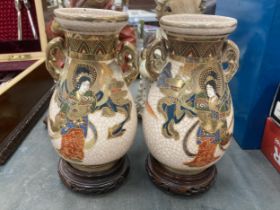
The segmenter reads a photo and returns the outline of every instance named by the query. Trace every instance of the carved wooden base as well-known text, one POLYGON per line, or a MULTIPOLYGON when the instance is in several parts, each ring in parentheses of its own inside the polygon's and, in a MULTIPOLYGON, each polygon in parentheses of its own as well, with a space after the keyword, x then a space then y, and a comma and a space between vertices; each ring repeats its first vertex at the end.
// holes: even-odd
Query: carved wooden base
POLYGON ((150 178, 154 184, 162 190, 174 194, 186 196, 189 196, 201 193, 206 191, 214 184, 216 175, 217 175, 217 170, 215 165, 214 165, 202 172, 198 174, 194 175, 185 175, 177 174, 168 170, 159 163, 155 158, 148 154, 146 161, 146 169, 150 178))
POLYGON ((58 172, 64 184, 69 188, 74 191, 82 193, 93 194, 97 195, 98 194, 106 193, 118 188, 125 180, 129 172, 129 159, 125 156, 110 169, 108 171, 98 172, 92 173, 79 170, 73 167, 63 159, 60 159, 58 168, 58 172))

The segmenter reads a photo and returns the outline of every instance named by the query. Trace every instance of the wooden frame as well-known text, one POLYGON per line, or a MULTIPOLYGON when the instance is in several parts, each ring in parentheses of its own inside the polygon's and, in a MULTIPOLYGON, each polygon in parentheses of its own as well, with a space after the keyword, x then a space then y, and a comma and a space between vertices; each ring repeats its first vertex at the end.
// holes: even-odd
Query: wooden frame
POLYGON ((38 120, 48 107, 48 103, 52 93, 54 84, 52 79, 45 67, 45 51, 47 44, 47 39, 45 31, 45 25, 42 5, 42 1, 34 0, 36 9, 40 41, 41 51, 28 53, 0 54, 0 62, 6 62, 36 60, 33 64, 20 73, 6 84, 0 88, 0 107, 1 111, 0 116, 0 165, 4 164, 12 155, 38 120))
MULTIPOLYGON (((45 25, 44 18, 43 14, 42 1, 38 1, 34 0, 37 13, 37 18, 39 31, 40 43, 41 47, 41 51, 37 52, 29 53, 21 53, 5 54, 1 54, 0 57, 0 62, 13 61, 33 60, 38 60, 45 57, 45 53, 44 52, 46 48, 47 44, 47 37, 45 31, 45 25)), ((1 87, 0 90, 1 91, 1 87)), ((1 92, 0 93, 1 96, 1 92)))

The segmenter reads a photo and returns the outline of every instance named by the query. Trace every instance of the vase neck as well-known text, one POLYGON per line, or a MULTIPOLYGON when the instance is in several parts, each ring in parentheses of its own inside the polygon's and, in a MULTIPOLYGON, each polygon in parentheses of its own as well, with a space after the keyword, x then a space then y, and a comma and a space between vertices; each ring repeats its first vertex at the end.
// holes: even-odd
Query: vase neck
POLYGON ((222 51, 226 37, 191 37, 184 37, 186 36, 181 37, 172 35, 168 35, 168 46, 169 56, 173 59, 180 61, 187 61, 194 62, 203 60, 214 59, 221 59, 222 55, 222 51))
POLYGON ((115 58, 116 51, 118 40, 118 35, 116 34, 104 35, 94 35, 82 34, 75 32, 65 32, 66 47, 67 51, 67 55, 72 58, 80 59, 80 60, 103 61, 110 60, 115 58))

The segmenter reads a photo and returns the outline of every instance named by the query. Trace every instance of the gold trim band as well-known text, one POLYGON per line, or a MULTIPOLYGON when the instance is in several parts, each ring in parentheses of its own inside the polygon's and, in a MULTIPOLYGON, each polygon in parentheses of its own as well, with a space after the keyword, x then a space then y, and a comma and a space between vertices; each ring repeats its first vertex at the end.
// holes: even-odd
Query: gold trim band
POLYGON ((183 56, 173 54, 169 54, 169 58, 178 62, 185 63, 207 63, 212 61, 213 60, 219 60, 222 58, 218 57, 196 57, 196 58, 194 57, 190 58, 183 56))
POLYGON ((168 43, 169 47, 168 49, 170 56, 176 58, 174 59, 178 60, 177 56, 193 60, 193 59, 202 58, 211 58, 215 57, 220 59, 222 55, 222 51, 225 41, 224 37, 223 39, 219 38, 213 39, 203 40, 192 39, 184 37, 178 38, 179 37, 168 36, 168 43))
POLYGON ((106 35, 87 35, 76 33, 71 32, 67 32, 65 33, 66 41, 66 49, 68 49, 68 54, 70 57, 82 60, 94 60, 98 61, 99 60, 109 60, 114 58, 116 54, 116 50, 118 41, 118 36, 116 35, 104 36, 106 35))
POLYGON ((95 54, 97 55, 93 54, 85 54, 72 51, 69 51, 68 54, 69 57, 81 60, 88 60, 101 61, 110 60, 114 58, 115 58, 115 53, 105 54, 99 54, 101 55, 95 54))
POLYGON ((175 39, 177 40, 189 42, 190 41, 200 41, 202 42, 207 41, 211 41, 226 40, 228 36, 228 34, 214 35, 190 35, 177 33, 166 31, 165 32, 169 38, 170 37, 171 39, 175 39))

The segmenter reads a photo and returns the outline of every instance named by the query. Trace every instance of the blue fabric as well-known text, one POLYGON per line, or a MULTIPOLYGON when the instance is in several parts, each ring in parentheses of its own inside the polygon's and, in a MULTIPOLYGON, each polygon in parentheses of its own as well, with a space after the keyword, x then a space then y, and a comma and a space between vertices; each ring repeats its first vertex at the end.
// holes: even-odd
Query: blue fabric
POLYGON ((266 118, 268 116, 273 97, 280 79, 279 51, 280 47, 280 1, 274 0, 223 0, 217 2, 217 7, 216 14, 233 17, 238 20, 238 29, 229 37, 240 47, 241 57, 239 71, 230 83, 230 87, 232 95, 235 112, 235 120, 234 137, 242 148, 247 149, 256 149, 260 147, 266 118))

